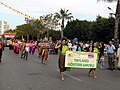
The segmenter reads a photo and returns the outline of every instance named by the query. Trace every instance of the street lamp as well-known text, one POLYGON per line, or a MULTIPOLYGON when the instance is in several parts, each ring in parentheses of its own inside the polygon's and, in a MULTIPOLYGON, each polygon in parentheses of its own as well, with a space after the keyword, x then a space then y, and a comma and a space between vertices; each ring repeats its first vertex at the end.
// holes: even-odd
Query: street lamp
POLYGON ((114 9, 113 11, 110 7, 107 8, 113 12, 114 13, 109 13, 112 18, 112 15, 115 15, 114 9))
MULTIPOLYGON (((114 15, 115 15, 115 24, 114 37, 114 43, 117 48, 119 44, 119 17, 117 12, 116 10, 116 14, 110 7, 107 8, 113 12, 111 16, 114 15)), ((119 3, 119 0, 118 1, 119 3)))
POLYGON ((114 14, 114 12, 109 6, 108 9, 112 11, 114 14))

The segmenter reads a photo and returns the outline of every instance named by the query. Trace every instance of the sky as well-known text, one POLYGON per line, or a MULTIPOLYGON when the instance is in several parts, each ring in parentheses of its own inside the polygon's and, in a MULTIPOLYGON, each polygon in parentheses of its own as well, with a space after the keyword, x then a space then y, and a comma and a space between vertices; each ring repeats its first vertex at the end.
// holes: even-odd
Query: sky
MULTIPOLYGON (((2 2, 22 12, 31 16, 36 17, 34 18, 39 18, 40 16, 52 13, 59 12, 61 8, 65 9, 69 9, 69 11, 74 17, 74 19, 84 20, 93 21, 97 18, 95 17, 99 15, 105 17, 109 17, 109 13, 113 13, 106 7, 111 7, 115 13, 116 7, 117 2, 110 3, 101 1, 99 2, 96 1, 98 0, 0 0, 0 2, 2 2)), ((13 29, 18 25, 24 24, 25 22, 25 17, 1 5, 0 6, 0 20, 2 20, 7 21, 11 28, 13 29)))

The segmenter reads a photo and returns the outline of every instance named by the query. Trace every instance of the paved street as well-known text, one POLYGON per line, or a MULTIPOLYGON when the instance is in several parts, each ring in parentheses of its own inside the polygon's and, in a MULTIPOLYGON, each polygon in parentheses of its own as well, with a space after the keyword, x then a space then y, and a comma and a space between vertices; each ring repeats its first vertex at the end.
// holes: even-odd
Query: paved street
POLYGON ((69 72, 66 72, 65 75, 65 81, 61 81, 59 78, 59 73, 57 64, 57 60, 58 56, 56 55, 50 55, 46 66, 40 63, 41 62, 41 58, 38 58, 38 54, 37 51, 33 57, 33 55, 29 55, 29 57, 28 61, 21 59, 19 55, 15 55, 12 50, 11 52, 8 48, 5 48, 5 52, 3 54, 3 60, 1 64, 0 65, 0 90, 120 90, 120 71, 115 71, 115 72, 107 70, 97 70, 97 79, 95 79, 88 77, 88 73, 89 69, 73 69, 69 72))

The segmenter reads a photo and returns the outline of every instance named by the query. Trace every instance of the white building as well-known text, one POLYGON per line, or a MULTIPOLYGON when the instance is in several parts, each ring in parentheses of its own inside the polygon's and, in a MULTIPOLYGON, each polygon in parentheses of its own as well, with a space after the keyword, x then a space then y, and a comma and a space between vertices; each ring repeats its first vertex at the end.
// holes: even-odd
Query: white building
POLYGON ((0 20, 0 34, 4 34, 4 32, 10 29, 10 28, 6 21, 4 21, 0 20))

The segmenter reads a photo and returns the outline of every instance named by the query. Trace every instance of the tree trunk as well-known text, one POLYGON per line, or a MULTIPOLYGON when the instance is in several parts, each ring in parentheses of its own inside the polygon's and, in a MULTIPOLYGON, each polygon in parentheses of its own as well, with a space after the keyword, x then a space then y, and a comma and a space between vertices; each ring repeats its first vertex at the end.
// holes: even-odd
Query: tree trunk
POLYGON ((37 34, 37 39, 41 38, 40 37, 39 31, 37 34))
POLYGON ((47 29, 47 38, 49 38, 49 29, 47 29))
POLYGON ((63 38, 64 34, 63 36, 64 26, 64 16, 62 19, 61 31, 61 38, 63 38))
POLYGON ((27 34, 27 42, 29 39, 29 34, 27 34))
POLYGON ((24 41, 24 38, 22 34, 22 41, 24 41))
POLYGON ((115 44, 118 48, 119 42, 119 27, 120 15, 120 0, 118 0, 117 3, 116 13, 115 18, 115 25, 114 36, 115 44))

